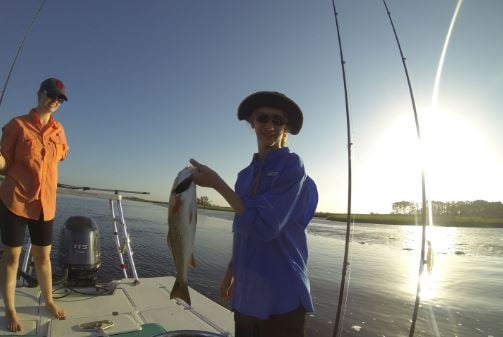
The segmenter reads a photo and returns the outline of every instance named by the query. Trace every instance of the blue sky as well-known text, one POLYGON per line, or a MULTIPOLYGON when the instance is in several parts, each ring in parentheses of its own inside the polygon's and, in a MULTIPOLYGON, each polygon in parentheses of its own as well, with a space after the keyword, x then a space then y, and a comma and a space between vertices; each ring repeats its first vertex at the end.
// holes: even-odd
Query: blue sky
MULTIPOLYGON (((256 149, 255 134, 246 123, 237 121, 235 109, 244 97, 257 90, 275 90, 283 92, 296 101, 304 111, 304 126, 300 134, 289 138, 289 147, 303 158, 308 172, 317 183, 320 195, 319 211, 344 212, 347 200, 347 147, 344 96, 336 32, 331 1, 271 0, 239 1, 233 0, 83 1, 47 0, 18 60, 0 108, 0 125, 36 105, 36 92, 42 79, 53 76, 61 78, 68 88, 69 100, 55 114, 65 127, 71 149, 68 159, 60 165, 60 183, 106 188, 149 191, 154 200, 167 200, 172 182, 178 171, 194 158, 213 167, 232 187, 238 171, 247 165, 256 149)), ((404 1, 390 0, 389 5, 405 54, 424 134, 427 140, 428 195, 435 200, 475 200, 502 201, 503 143, 502 123, 503 55, 501 40, 503 4, 500 0, 463 1, 448 47, 438 91, 438 104, 432 109, 432 92, 440 56, 457 2, 453 0, 404 1)), ((347 74, 353 141, 353 212, 389 212, 393 201, 420 200, 420 166, 412 108, 401 61, 382 1, 337 1, 347 74)), ((0 85, 4 83, 19 44, 41 2, 33 0, 5 0, 0 2, 0 85)), ((209 189, 198 188, 198 194, 207 196, 215 203, 225 205, 224 200, 209 189)))

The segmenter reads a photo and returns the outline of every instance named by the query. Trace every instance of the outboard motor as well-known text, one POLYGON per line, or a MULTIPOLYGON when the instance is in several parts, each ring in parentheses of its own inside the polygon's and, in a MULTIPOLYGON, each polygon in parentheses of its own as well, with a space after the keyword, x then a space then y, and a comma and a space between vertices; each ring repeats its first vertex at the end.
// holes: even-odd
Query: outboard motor
POLYGON ((58 261, 61 268, 68 272, 67 281, 69 286, 87 287, 96 285, 97 272, 101 264, 101 258, 99 228, 96 223, 92 218, 81 216, 71 216, 65 222, 61 229, 58 261))

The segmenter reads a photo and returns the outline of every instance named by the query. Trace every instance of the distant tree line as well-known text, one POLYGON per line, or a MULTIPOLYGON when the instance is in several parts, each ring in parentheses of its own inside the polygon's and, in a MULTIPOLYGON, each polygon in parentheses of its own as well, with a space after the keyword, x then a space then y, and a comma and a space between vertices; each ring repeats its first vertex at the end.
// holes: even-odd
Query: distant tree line
POLYGON ((211 202, 207 196, 200 196, 202 197, 197 197, 197 204, 201 206, 213 206, 211 202))
MULTIPOLYGON (((503 202, 490 202, 483 200, 476 200, 474 201, 452 201, 448 202, 436 201, 432 201, 432 215, 452 215, 475 216, 503 217, 503 202)), ((392 203, 392 214, 407 214, 409 215, 420 214, 422 209, 416 202, 408 201, 401 201, 392 203)))

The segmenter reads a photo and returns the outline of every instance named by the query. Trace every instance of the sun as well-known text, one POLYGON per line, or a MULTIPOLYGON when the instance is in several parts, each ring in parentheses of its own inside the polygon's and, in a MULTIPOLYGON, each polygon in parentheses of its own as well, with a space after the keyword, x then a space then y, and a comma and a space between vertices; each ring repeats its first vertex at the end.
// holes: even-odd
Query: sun
POLYGON ((494 166, 492 162, 492 151, 490 143, 483 131, 474 120, 461 113, 454 113, 444 108, 426 111, 421 125, 422 135, 423 163, 427 176, 427 185, 430 200, 442 200, 446 201, 459 200, 473 200, 479 198, 485 194, 485 189, 490 187, 492 174, 491 170, 494 166))
POLYGON ((445 107, 439 106, 436 110, 420 111, 419 121, 421 141, 418 137, 414 117, 400 108, 390 109, 389 118, 382 119, 372 136, 365 139, 355 151, 354 181, 356 199, 354 205, 355 209, 368 209, 379 212, 390 210, 393 202, 404 200, 422 202, 421 173, 425 173, 426 195, 427 201, 453 201, 498 200, 501 192, 497 187, 500 183, 498 168, 498 153, 485 132, 481 122, 477 120, 477 115, 463 111, 452 111, 445 107))

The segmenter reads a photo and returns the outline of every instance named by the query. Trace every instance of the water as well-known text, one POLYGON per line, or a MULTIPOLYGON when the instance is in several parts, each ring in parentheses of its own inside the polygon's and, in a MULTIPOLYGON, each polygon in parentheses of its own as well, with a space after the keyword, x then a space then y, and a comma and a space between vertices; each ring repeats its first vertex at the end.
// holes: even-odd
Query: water
MULTIPOLYGON (((424 282, 423 302, 419 312, 415 336, 468 336, 503 337, 503 229, 488 229, 441 227, 432 232, 436 254, 434 271, 424 282)), ((356 224, 353 230, 347 299, 343 324, 344 336, 379 337, 408 336, 415 297, 419 255, 420 228, 408 226, 356 224)), ((316 311, 307 317, 306 336, 331 337, 337 306, 344 248, 345 224, 317 219, 309 225, 309 265, 312 293, 316 311)), ((227 303, 218 297, 218 287, 230 257, 232 236, 231 229, 232 214, 227 212, 199 210, 195 247, 196 269, 189 272, 189 284, 198 291, 228 308, 227 303)), ((124 210, 131 237, 136 265, 140 277, 154 277, 176 274, 173 262, 166 245, 167 208, 147 203, 123 201, 124 210)), ((113 240, 113 231, 108 200, 59 194, 55 228, 56 234, 53 255, 55 260, 58 243, 58 228, 71 215, 92 216, 100 227, 102 242, 102 266, 97 277, 103 282, 123 277, 113 240)))

